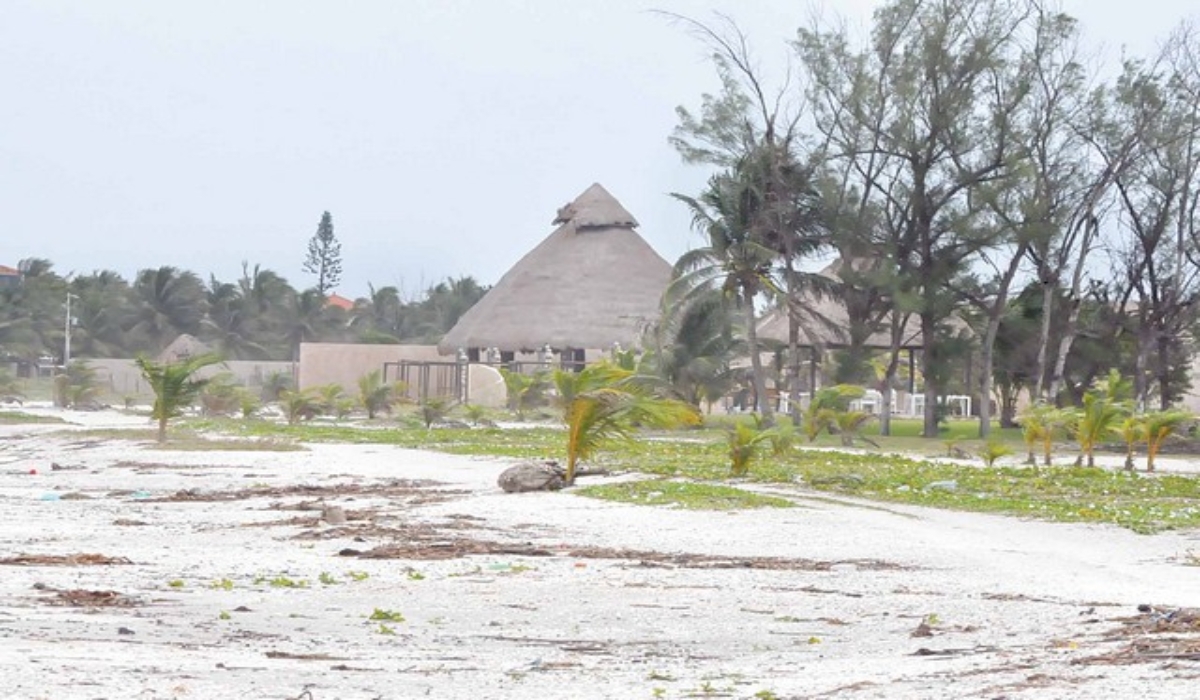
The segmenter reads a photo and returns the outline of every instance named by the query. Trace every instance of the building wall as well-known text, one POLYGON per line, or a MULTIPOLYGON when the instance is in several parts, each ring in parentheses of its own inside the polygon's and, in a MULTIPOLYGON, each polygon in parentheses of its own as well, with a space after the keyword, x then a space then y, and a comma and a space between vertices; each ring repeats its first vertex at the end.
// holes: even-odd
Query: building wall
MULTIPOLYGON (((453 356, 441 356, 434 345, 394 345, 327 343, 301 343, 297 385, 302 389, 330 384, 338 384, 352 394, 357 394, 359 379, 373 371, 382 370, 385 363, 406 361, 413 362, 454 362, 453 356)), ((394 373, 389 373, 389 379, 394 379, 394 373)))
MULTIPOLYGON (((152 393, 142 377, 141 371, 132 359, 86 359, 87 364, 96 371, 99 382, 114 398, 129 396, 149 397, 152 393)), ((200 376, 211 376, 225 372, 232 374, 238 382, 248 387, 260 387, 268 376, 275 373, 282 373, 294 379, 294 364, 290 362, 260 361, 228 361, 220 364, 205 368, 199 372, 200 376)))

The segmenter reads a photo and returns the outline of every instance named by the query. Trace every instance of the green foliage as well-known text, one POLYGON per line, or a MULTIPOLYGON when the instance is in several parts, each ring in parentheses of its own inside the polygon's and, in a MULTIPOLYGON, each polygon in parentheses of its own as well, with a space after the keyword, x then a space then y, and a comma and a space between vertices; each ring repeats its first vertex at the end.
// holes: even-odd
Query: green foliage
POLYGON ((769 444, 774 454, 780 455, 790 448, 794 434, 789 427, 766 428, 760 418, 755 414, 753 425, 744 421, 736 423, 726 431, 731 477, 743 477, 747 475, 753 462, 758 458, 763 444, 769 444))
POLYGON ((551 386, 549 374, 544 372, 529 374, 514 371, 501 367, 499 370, 505 384, 509 409, 516 413, 518 420, 524 420, 526 411, 544 404, 546 392, 551 386))
POLYGON ((1013 453, 1013 449, 1008 444, 994 440, 989 440, 980 451, 980 456, 986 467, 993 468, 997 460, 1013 453))
POLYGON ((1096 448, 1117 431, 1120 420, 1131 412, 1131 383, 1123 379, 1118 371, 1113 369, 1103 382, 1098 382, 1094 388, 1084 394, 1082 405, 1072 416, 1073 430, 1081 451, 1077 464, 1085 463, 1089 467, 1094 466, 1094 452, 1096 448))
POLYGON ((204 415, 217 416, 231 415, 242 411, 243 399, 244 392, 231 373, 223 372, 210 377, 200 393, 200 402, 204 415))
POLYGON ((195 377, 196 373, 204 368, 221 362, 221 358, 214 354, 206 354, 171 363, 158 363, 143 357, 136 358, 136 362, 155 397, 151 414, 158 422, 158 442, 165 442, 167 438, 167 426, 169 419, 180 415, 183 409, 194 402, 209 380, 195 377))
POLYGON ((95 369, 85 360, 76 360, 71 362, 64 373, 55 376, 53 381, 54 389, 54 402, 57 407, 82 408, 94 404, 100 394, 100 387, 95 369))
POLYGON ((384 384, 382 370, 375 370, 359 378, 358 383, 360 404, 366 411, 369 419, 375 419, 380 413, 390 413, 399 393, 398 388, 394 385, 384 384))
POLYGON ((25 394, 23 388, 20 383, 13 374, 6 369, 0 369, 0 401, 7 400, 18 400, 24 398, 25 394))
POLYGON ((282 372, 271 372, 263 380, 261 397, 264 402, 274 402, 280 400, 283 393, 293 387, 293 378, 290 373, 282 372))
POLYGON ((1147 471, 1155 471, 1155 459, 1166 440, 1187 422, 1193 420, 1193 416, 1186 411, 1172 410, 1165 410, 1144 415, 1143 430, 1143 437, 1147 447, 1147 471))
POLYGON ((279 404, 283 411, 289 425, 294 425, 303 420, 307 421, 320 414, 321 410, 321 399, 310 390, 297 391, 285 390, 280 393, 279 404))
POLYGON ((462 408, 465 416, 470 423, 476 427, 489 423, 489 418, 490 412, 488 408, 484 406, 469 403, 463 405, 462 408))
POLYGON ((787 508, 793 506, 792 502, 782 498, 767 496, 728 486, 656 479, 585 487, 576 491, 581 495, 606 500, 652 506, 668 506, 694 510, 735 510, 765 508, 787 508))
POLYGON ((579 461, 590 458, 605 442, 616 439, 628 439, 637 427, 664 427, 699 423, 699 417, 694 408, 683 402, 654 395, 634 372, 605 361, 590 365, 577 372, 558 370, 553 374, 562 418, 567 428, 567 468, 565 478, 567 484, 573 484, 579 461))
MULTIPOLYGON (((848 411, 850 402, 863 396, 865 392, 864 387, 852 385, 836 385, 821 388, 814 392, 811 401, 802 414, 803 427, 805 435, 810 442, 815 441, 820 434, 838 426, 838 414, 848 411)), ((866 421, 860 421, 857 427, 859 431, 866 421)))
POLYGON ((1043 404, 1038 404, 1026 411, 1020 418, 1022 433, 1028 452, 1028 463, 1032 466, 1036 465, 1035 451, 1039 445, 1042 451, 1044 465, 1049 467, 1052 463, 1053 443, 1055 439, 1064 435, 1073 418, 1073 412, 1043 404))
POLYGON ((449 415, 451 408, 451 401, 444 397, 437 397, 431 396, 425 398, 418 402, 418 412, 422 422, 427 430, 431 429, 434 424, 443 421, 449 415))
POLYGON ((367 618, 372 621, 398 622, 405 622, 405 618, 403 614, 397 611, 375 608, 373 613, 367 618))
POLYGON ((340 282, 342 270, 341 255, 341 246, 336 237, 331 215, 327 210, 322 215, 316 232, 308 242, 307 253, 303 266, 304 271, 317 276, 316 289, 323 297, 340 282))

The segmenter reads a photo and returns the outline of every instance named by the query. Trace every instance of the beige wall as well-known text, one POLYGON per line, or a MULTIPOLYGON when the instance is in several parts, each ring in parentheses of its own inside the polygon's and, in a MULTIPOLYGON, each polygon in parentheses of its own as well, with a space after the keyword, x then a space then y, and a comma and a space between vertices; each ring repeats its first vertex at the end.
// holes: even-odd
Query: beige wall
MULTIPOLYGON (((351 393, 358 393, 358 380, 370 372, 383 369, 384 363, 405 361, 420 362, 453 362, 453 356, 441 356, 434 345, 400 345, 321 343, 302 343, 300 347, 299 378, 300 389, 337 383, 351 393)), ((394 379, 394 373, 389 375, 389 379, 394 379)))
MULTIPOLYGON (((131 396, 147 397, 152 393, 143 379, 140 371, 132 359, 87 359, 87 364, 97 372, 97 377, 101 385, 116 398, 131 396)), ((257 387, 262 385, 265 378, 273 373, 280 372, 294 378, 292 362, 253 361, 229 361, 206 368, 200 372, 200 376, 210 376, 224 372, 232 373, 238 382, 249 387, 257 387)))

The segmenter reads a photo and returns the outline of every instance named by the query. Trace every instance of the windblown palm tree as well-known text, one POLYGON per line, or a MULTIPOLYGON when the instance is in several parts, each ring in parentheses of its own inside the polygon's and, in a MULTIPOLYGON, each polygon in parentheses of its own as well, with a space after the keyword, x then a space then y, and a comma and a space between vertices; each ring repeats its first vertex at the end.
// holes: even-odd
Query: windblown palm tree
POLYGON ((564 481, 568 486, 574 482, 579 461, 590 457, 611 439, 628 439, 638 427, 665 427, 698 422, 699 417, 694 408, 683 402, 654 395, 634 371, 605 361, 587 366, 579 372, 558 370, 553 374, 563 420, 567 428, 567 467, 564 481))
POLYGON ((705 237, 706 245, 687 251, 675 264, 673 281, 667 292, 667 304, 687 304, 700 295, 717 290, 738 307, 743 315, 746 350, 750 357, 757 408, 768 426, 773 422, 773 409, 768 398, 757 333, 756 300, 765 293, 778 294, 780 290, 773 275, 777 253, 754 230, 757 201, 751 187, 733 170, 711 178, 705 191, 697 198, 673 194, 691 210, 694 228, 705 237))
POLYGON ((208 379, 198 378, 194 375, 200 369, 221 362, 221 357, 213 353, 195 356, 175 363, 161 363, 152 361, 143 356, 135 360, 155 396, 152 412, 152 417, 158 421, 158 442, 165 442, 167 438, 167 428, 169 419, 180 415, 183 409, 195 401, 207 383, 208 379))

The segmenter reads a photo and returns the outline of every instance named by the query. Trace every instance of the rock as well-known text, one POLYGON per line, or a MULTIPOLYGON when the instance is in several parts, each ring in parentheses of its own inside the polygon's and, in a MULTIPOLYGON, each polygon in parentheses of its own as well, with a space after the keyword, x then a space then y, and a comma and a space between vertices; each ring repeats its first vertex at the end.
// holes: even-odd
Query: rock
POLYGON ((945 480, 932 482, 925 486, 923 490, 927 492, 937 490, 952 492, 957 491, 958 485, 956 480, 945 480))
POLYGON ((330 525, 337 526, 346 524, 347 518, 344 509, 338 506, 326 506, 322 511, 322 519, 330 525))
POLYGON ((558 490, 564 487, 565 469, 554 460, 538 462, 531 461, 519 463, 505 470, 498 478, 498 484, 505 492, 514 493, 534 491, 543 491, 558 490))

